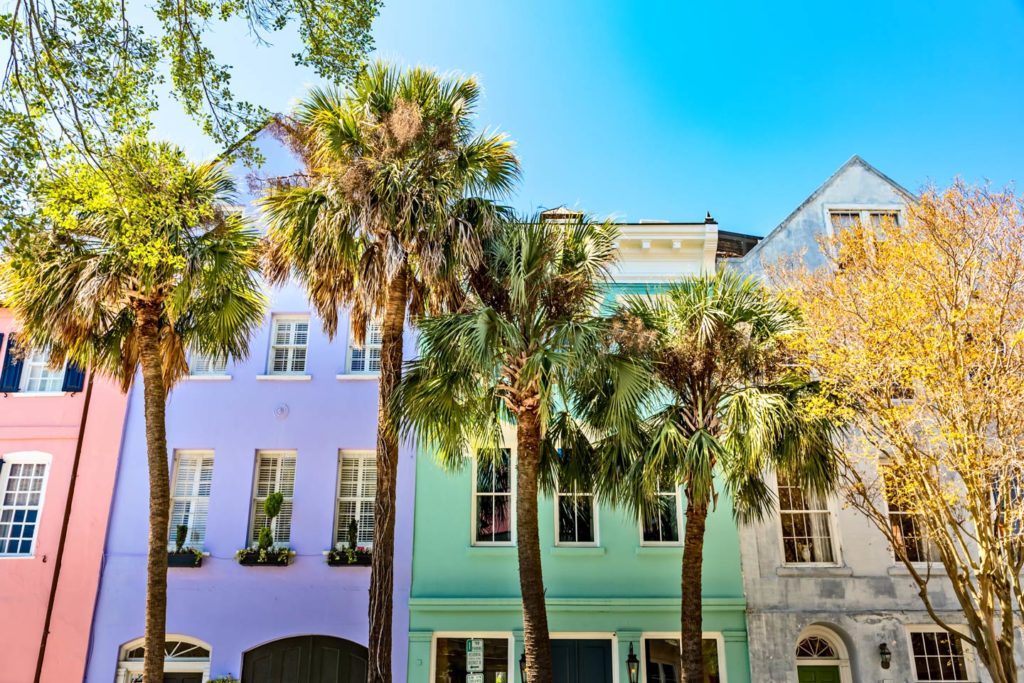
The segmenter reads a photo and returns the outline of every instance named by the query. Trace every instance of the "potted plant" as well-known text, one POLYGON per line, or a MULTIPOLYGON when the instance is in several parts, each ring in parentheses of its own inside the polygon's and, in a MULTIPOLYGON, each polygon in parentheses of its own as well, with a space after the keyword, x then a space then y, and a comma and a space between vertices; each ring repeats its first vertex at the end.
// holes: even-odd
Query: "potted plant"
POLYGON ((264 502, 264 512, 267 518, 267 526, 260 529, 257 543, 247 548, 240 549, 236 553, 236 558, 239 564, 246 566, 286 566, 290 563, 291 551, 288 547, 274 548, 273 532, 269 526, 275 517, 280 513, 284 498, 283 493, 275 492, 267 497, 264 502))
POLYGON ((187 525, 177 525, 176 530, 175 549, 168 553, 168 567, 176 567, 193 568, 202 566, 203 556, 202 551, 197 549, 185 546, 188 533, 188 529, 187 525))
POLYGON ((366 548, 357 546, 358 528, 356 520, 352 518, 348 527, 348 546, 340 542, 327 553, 327 562, 329 566, 371 566, 372 552, 366 548))

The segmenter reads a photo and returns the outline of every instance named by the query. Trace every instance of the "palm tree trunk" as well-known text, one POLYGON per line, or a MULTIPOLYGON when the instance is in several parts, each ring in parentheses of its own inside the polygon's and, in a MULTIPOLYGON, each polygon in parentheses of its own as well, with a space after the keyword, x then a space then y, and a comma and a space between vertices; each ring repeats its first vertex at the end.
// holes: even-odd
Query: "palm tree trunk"
POLYGON ((707 515, 707 504, 694 504, 691 496, 687 506, 682 564, 681 591, 681 625, 680 658, 681 683, 701 683, 705 680, 702 637, 702 577, 703 549, 707 515))
POLYGON ((518 419, 517 430, 518 456, 517 461, 516 524, 520 585, 523 604, 524 638, 527 672, 529 683, 553 683, 553 672, 548 623, 547 619, 538 526, 538 478, 541 432, 541 427, 537 407, 521 409, 518 419))
POLYGON ((144 680, 153 683, 161 683, 163 679, 167 593, 167 553, 170 497, 165 418, 166 399, 159 345, 158 312, 150 308, 138 311, 140 327, 140 358, 142 370, 144 407, 149 479, 149 527, 145 633, 144 680))
POLYGON ((402 377, 403 340, 408 284, 407 268, 402 268, 389 284, 382 326, 376 465, 377 469, 377 484, 375 502, 375 521, 369 597, 369 664, 368 683, 392 683, 392 622, 394 581, 393 576, 395 513, 398 460, 398 430, 392 419, 390 407, 393 392, 402 377))

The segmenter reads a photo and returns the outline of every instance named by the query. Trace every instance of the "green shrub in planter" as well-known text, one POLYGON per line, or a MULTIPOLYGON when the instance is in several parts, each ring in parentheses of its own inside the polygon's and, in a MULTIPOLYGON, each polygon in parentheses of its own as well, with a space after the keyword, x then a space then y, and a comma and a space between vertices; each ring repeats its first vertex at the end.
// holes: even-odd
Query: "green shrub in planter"
POLYGON ((188 530, 187 525, 179 525, 176 527, 175 546, 175 551, 168 553, 168 567, 175 567, 179 568, 184 567, 201 567, 203 556, 202 551, 184 546, 187 540, 188 530))
POLYGON ((271 493, 265 500, 263 507, 267 520, 268 526, 260 529, 257 543, 248 548, 244 548, 236 552, 236 560, 243 565, 272 565, 285 566, 290 563, 291 553, 289 548, 274 548, 274 539, 272 530, 270 526, 281 510, 284 500, 283 494, 279 492, 271 493))

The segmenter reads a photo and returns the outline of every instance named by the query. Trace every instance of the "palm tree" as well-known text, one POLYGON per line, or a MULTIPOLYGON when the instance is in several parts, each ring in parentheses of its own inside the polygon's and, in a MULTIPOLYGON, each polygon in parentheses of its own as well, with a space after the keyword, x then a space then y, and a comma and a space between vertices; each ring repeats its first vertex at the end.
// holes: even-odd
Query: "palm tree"
POLYGON ((239 358, 247 355, 249 339, 262 320, 265 306, 258 280, 258 235, 234 206, 235 184, 227 169, 218 164, 191 164, 178 147, 131 138, 98 171, 85 166, 59 168, 37 193, 40 220, 23 239, 8 247, 3 284, 8 302, 22 325, 20 341, 29 348, 48 349, 54 364, 67 358, 117 379, 127 392, 141 366, 150 490, 144 676, 147 681, 163 681, 167 589, 166 575, 169 526, 169 474, 164 405, 171 386, 187 372, 187 348, 210 356, 239 358))
POLYGON ((386 407, 401 377, 405 319, 458 306, 461 294, 458 282, 467 269, 479 265, 482 237, 499 211, 490 200, 508 194, 519 175, 519 164, 505 135, 474 132, 472 118, 480 91, 473 78, 444 77, 425 69, 402 70, 379 61, 357 76, 349 91, 313 90, 299 106, 294 117, 279 120, 278 130, 305 165, 301 174, 273 180, 261 204, 268 222, 267 276, 278 284, 293 276, 303 284, 330 337, 336 333, 340 306, 351 307, 353 336, 361 344, 368 320, 378 321, 382 331, 377 446, 377 488, 369 608, 369 682, 391 682, 392 595, 398 431, 386 407))
POLYGON ((460 311, 421 321, 420 358, 409 362, 394 405, 407 432, 435 451, 441 463, 449 469, 460 469, 470 452, 483 464, 509 446, 502 438, 502 425, 515 425, 517 453, 515 461, 516 492, 515 523, 523 611, 526 664, 530 683, 552 683, 552 667, 538 532, 537 491, 554 489, 555 479, 588 485, 596 475, 590 434, 574 416, 580 411, 573 390, 578 374, 588 365, 607 330, 606 321, 596 316, 609 266, 614 262, 617 229, 612 223, 594 224, 577 217, 564 221, 527 220, 509 223, 485 242, 483 262, 470 278, 466 301, 460 311))
MULTIPOLYGON (((703 683, 702 626, 702 582, 703 546, 707 516, 718 500, 720 486, 730 497, 739 523, 761 519, 775 504, 763 475, 770 470, 784 471, 803 486, 824 493, 833 487, 838 477, 835 447, 840 427, 823 406, 815 384, 791 364, 785 342, 800 329, 799 311, 752 280, 727 271, 716 274, 692 277, 671 285, 659 296, 629 296, 614 316, 611 352, 629 357, 647 367, 649 380, 633 428, 607 434, 609 451, 631 456, 619 459, 628 473, 620 482, 606 476, 607 495, 647 515, 657 514, 657 492, 666 481, 682 487, 687 501, 683 548, 680 659, 681 681, 703 683), (620 435, 630 435, 631 442, 622 442, 620 435)), ((608 410, 599 385, 590 392, 589 419, 600 423, 608 410)))

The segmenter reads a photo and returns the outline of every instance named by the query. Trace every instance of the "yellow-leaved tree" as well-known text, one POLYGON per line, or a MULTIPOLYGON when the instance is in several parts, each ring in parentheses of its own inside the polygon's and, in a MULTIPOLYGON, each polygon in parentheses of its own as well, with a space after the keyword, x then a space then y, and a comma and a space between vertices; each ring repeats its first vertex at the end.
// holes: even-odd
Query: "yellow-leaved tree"
POLYGON ((1024 563, 1024 198, 958 182, 946 190, 926 190, 897 223, 855 225, 823 243, 829 264, 812 272, 790 269, 784 273, 790 293, 806 314, 803 357, 836 394, 854 420, 845 455, 845 502, 865 514, 885 537, 917 586, 926 611, 963 646, 968 644, 996 683, 1018 682, 1014 651, 1024 617, 1021 574, 1024 563), (938 597, 950 586, 966 623, 955 623, 938 597))

